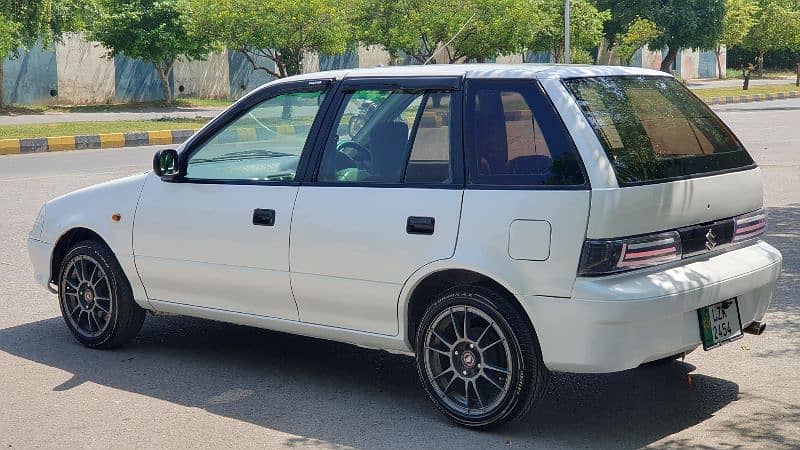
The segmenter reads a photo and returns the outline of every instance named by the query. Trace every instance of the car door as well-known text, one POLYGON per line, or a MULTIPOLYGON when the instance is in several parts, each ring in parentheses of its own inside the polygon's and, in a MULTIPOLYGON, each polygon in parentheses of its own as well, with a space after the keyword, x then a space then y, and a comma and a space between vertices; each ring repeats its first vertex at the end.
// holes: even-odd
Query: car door
POLYGON ((136 266, 151 302, 168 302, 294 320, 298 318, 297 308, 292 295, 288 271, 289 231, 292 210, 298 190, 300 175, 306 165, 308 138, 324 111, 328 81, 306 81, 282 85, 253 94, 222 115, 189 142, 179 156, 185 175, 174 181, 163 181, 154 175, 146 182, 141 195, 135 219, 133 239, 136 266))
POLYGON ((449 258, 453 255, 458 232, 463 186, 463 163, 461 157, 460 97, 458 77, 402 80, 346 79, 334 101, 316 150, 316 168, 300 188, 293 215, 290 255, 292 285, 301 321, 394 336, 398 331, 397 304, 402 285, 414 271, 433 261, 449 258))

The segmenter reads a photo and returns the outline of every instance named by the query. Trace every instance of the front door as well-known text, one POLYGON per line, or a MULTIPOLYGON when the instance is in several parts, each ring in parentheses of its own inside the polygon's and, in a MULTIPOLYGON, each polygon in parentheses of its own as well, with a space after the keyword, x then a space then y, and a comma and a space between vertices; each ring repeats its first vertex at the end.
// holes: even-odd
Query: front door
POLYGON ((398 334, 397 305, 403 283, 419 268, 433 261, 449 258, 454 252, 458 230, 463 188, 463 173, 460 156, 459 97, 457 80, 446 79, 406 86, 393 81, 391 86, 368 80, 346 80, 332 107, 338 107, 328 122, 319 146, 316 172, 300 188, 293 215, 290 255, 292 285, 301 321, 389 335, 398 334))
POLYGON ((143 188, 135 219, 133 240, 136 265, 149 298, 154 301, 168 302, 287 319, 297 320, 298 313, 291 291, 288 271, 289 233, 292 209, 298 190, 298 174, 305 164, 304 149, 326 91, 327 84, 318 81, 292 84, 240 105, 239 113, 227 112, 187 145, 181 155, 181 162, 186 164, 186 176, 174 182, 164 182, 153 174, 143 188))

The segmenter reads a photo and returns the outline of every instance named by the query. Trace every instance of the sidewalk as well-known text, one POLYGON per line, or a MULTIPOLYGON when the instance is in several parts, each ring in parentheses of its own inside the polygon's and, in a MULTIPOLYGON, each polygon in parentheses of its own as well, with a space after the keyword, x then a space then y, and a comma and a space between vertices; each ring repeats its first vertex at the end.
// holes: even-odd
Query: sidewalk
MULTIPOLYGON (((721 88, 732 87, 741 87, 743 84, 743 80, 739 79, 725 79, 721 80, 715 79, 695 79, 693 80, 688 80, 685 85, 691 89, 721 88)), ((755 77, 751 77, 750 86, 768 85, 775 84, 787 84, 796 80, 793 78, 767 79, 760 79, 755 77)))
POLYGON ((46 112, 42 114, 0 115, 0 126, 31 124, 42 124, 72 122, 128 121, 137 120, 152 120, 164 118, 178 118, 191 119, 199 117, 206 118, 213 118, 225 109, 221 107, 195 108, 185 107, 176 107, 174 108, 150 108, 139 111, 104 111, 82 112, 46 112))

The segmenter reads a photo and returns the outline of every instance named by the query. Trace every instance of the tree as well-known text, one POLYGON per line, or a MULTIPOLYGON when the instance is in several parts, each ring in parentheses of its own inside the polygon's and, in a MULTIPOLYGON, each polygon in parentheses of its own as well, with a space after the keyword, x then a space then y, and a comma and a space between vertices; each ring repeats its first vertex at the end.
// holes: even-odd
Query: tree
POLYGON ((406 55, 418 63, 434 62, 453 63, 474 60, 481 62, 493 57, 521 52, 522 41, 527 33, 538 31, 541 25, 541 16, 535 8, 530 8, 531 1, 507 0, 400 0, 389 2, 382 0, 358 0, 354 9, 353 23, 358 40, 368 45, 381 45, 394 57, 406 55))
POLYGON ((676 59, 679 50, 685 48, 714 48, 722 33, 722 24, 725 11, 725 0, 598 0, 599 6, 612 10, 612 19, 606 23, 605 30, 611 41, 617 41, 619 36, 625 32, 628 26, 637 16, 654 22, 663 32, 649 41, 648 46, 652 51, 667 48, 659 69, 668 73, 676 59))
MULTIPOLYGON (((525 43, 526 49, 532 51, 550 51, 555 62, 563 62, 563 56, 565 48, 564 23, 565 4, 564 0, 534 0, 531 7, 536 9, 544 16, 543 27, 537 32, 529 33, 525 43)), ((572 0, 570 11, 570 49, 584 49, 596 47, 604 37, 603 24, 611 19, 611 12, 606 10, 600 11, 590 0, 572 0)))
POLYGON ((760 10, 759 6, 751 0, 726 0, 726 9, 723 21, 723 30, 720 38, 715 48, 718 71, 718 78, 724 78, 725 72, 721 59, 721 45, 729 47, 740 44, 756 22, 755 14, 760 10))
POLYGON ((786 49, 791 50, 800 48, 800 3, 796 0, 756 0, 759 8, 754 15, 754 23, 742 41, 742 46, 757 53, 756 67, 763 74, 763 66, 764 56, 767 52, 786 49))
POLYGON ((33 46, 38 42, 47 47, 61 38, 63 32, 78 30, 84 25, 84 20, 90 15, 93 5, 86 0, 0 0, 0 107, 4 107, 4 85, 3 60, 7 58, 15 58, 19 56, 20 52, 33 46))
POLYGON ((352 34, 346 17, 348 10, 341 0, 185 0, 183 3, 197 33, 206 33, 219 43, 244 54, 255 70, 262 70, 274 77, 281 78, 301 73, 304 56, 309 53, 332 54, 344 52, 352 41, 352 34), (274 63, 274 68, 263 65, 263 58, 274 63))
POLYGON ((647 44, 663 32, 654 22, 637 16, 628 26, 624 34, 618 36, 618 42, 614 42, 614 47, 618 56, 626 65, 630 65, 632 58, 637 50, 647 44))
POLYGON ((187 27, 185 17, 180 14, 177 0, 99 0, 100 12, 92 25, 89 37, 108 48, 108 58, 121 54, 153 64, 160 81, 165 103, 173 103, 173 94, 168 82, 175 63, 179 56, 189 59, 204 59, 213 48, 209 39, 203 35, 190 32, 187 27))

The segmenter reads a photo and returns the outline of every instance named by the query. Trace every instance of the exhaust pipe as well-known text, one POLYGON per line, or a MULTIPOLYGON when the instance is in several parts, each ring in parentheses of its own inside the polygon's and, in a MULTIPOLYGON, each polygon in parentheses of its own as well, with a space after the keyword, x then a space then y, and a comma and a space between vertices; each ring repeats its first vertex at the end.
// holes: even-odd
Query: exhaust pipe
POLYGON ((744 333, 752 334, 758 336, 762 334, 765 330, 766 326, 765 322, 755 321, 749 325, 745 328, 743 330, 744 333))

